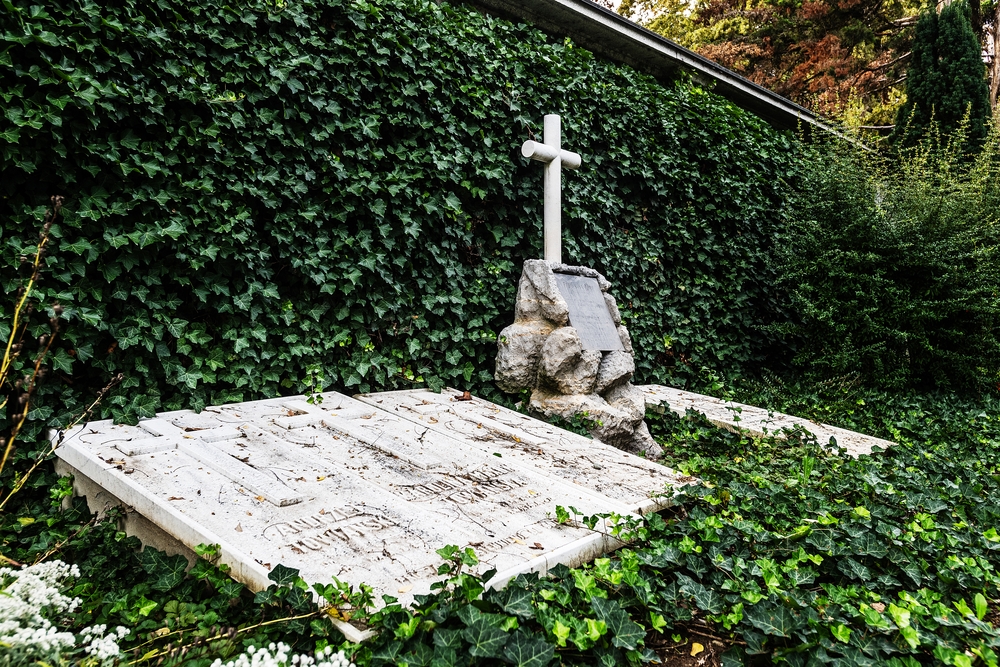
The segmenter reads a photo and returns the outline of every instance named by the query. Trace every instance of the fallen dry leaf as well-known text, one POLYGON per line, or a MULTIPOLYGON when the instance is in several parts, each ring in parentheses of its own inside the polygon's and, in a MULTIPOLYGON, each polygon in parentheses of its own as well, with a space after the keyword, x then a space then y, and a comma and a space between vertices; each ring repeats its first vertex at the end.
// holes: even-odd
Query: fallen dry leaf
POLYGON ((543 550, 544 548, 540 543, 536 542, 531 546, 528 548, 538 550, 543 550))
POLYGON ((185 500, 185 498, 183 497, 170 496, 169 498, 168 496, 168 501, 174 501, 185 500))
POLYGON ((325 474, 324 476, 319 476, 317 477, 317 481, 322 481, 326 479, 326 478, 325 474))
POLYGON ((526 544, 524 541, 515 537, 516 538, 512 538, 515 543, 523 545, 526 544))
POLYGON ((334 607, 329 607, 325 609, 325 613, 332 618, 345 622, 350 621, 351 615, 345 612, 334 607))
POLYGON ((398 592, 401 593, 406 593, 410 591, 413 587, 412 585, 407 585, 398 588, 398 592))
POLYGON ((243 530, 241 524, 242 523, 238 523, 235 529, 236 532, 243 532, 243 530))
POLYGON ((692 657, 697 655, 705 650, 703 645, 697 642, 693 642, 690 654, 692 657))

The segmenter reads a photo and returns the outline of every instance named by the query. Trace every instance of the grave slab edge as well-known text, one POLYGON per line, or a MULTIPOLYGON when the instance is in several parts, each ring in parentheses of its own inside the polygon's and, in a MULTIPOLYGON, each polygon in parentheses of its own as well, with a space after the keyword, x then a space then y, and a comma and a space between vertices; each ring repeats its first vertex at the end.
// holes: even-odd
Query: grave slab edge
POLYGON ((822 446, 828 446, 824 439, 832 435, 837 438, 838 445, 847 449, 850 456, 856 457, 862 454, 872 454, 872 447, 889 448, 897 443, 865 434, 787 414, 745 404, 737 403, 661 385, 643 385, 637 387, 645 395, 647 408, 662 413, 667 409, 683 417, 688 407, 702 413, 716 426, 735 432, 743 431, 757 436, 772 435, 780 439, 784 438, 781 424, 769 429, 763 422, 784 422, 801 427, 816 436, 822 446), (747 413, 749 418, 740 420, 719 416, 713 408, 726 410, 740 414, 747 413), (757 420, 751 416, 759 414, 767 415, 767 419, 757 420))

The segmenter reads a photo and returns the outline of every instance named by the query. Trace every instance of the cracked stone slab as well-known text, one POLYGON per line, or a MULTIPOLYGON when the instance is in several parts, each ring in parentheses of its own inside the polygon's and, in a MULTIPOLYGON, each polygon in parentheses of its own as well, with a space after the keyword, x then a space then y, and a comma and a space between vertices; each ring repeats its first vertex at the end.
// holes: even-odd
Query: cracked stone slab
POLYGON ((458 439, 490 455, 498 455, 504 462, 580 487, 606 498, 609 510, 644 513, 669 507, 676 488, 696 480, 681 475, 664 466, 591 439, 553 426, 545 422, 475 397, 463 401, 462 392, 447 388, 439 394, 423 389, 358 395, 359 400, 425 427, 458 439))
POLYGON ((703 413, 712 423, 733 431, 741 429, 755 435, 773 435, 783 438, 782 431, 798 426, 815 435, 820 444, 826 446, 833 437, 838 446, 846 449, 849 455, 856 457, 863 454, 871 454, 874 448, 888 449, 897 443, 872 436, 753 406, 728 401, 660 385, 646 385, 637 387, 644 393, 647 408, 663 412, 668 409, 682 416, 690 409, 703 413))
MULTIPOLYGON (((670 497, 649 498, 673 478, 657 465, 609 448, 586 452, 587 439, 535 422, 521 423, 502 413, 496 423, 502 446, 485 445, 466 435, 491 430, 463 419, 464 428, 438 428, 432 413, 413 417, 378 404, 382 395, 372 395, 368 403, 329 391, 315 404, 300 398, 283 398, 211 407, 198 414, 188 411, 166 412, 132 426, 97 420, 70 430, 56 452, 62 471, 78 476, 79 486, 108 503, 128 506, 159 532, 177 541, 177 552, 188 553, 200 544, 220 544, 221 562, 230 566, 232 575, 255 591, 269 586, 268 572, 279 563, 297 569, 308 582, 330 583, 332 575, 356 585, 365 583, 404 602, 430 591, 442 559, 435 551, 448 544, 474 548, 481 561, 478 572, 496 568, 494 587, 523 572, 545 572, 556 564, 579 565, 621 545, 613 538, 575 523, 559 524, 555 519, 555 506, 574 507, 586 515, 612 511, 624 514, 668 505, 670 497), (639 480, 624 492, 600 480, 611 470, 620 470, 639 480), (518 455, 518 446, 549 454, 518 455), (553 474, 551 468, 566 465, 564 474, 553 474), (573 473, 582 464, 593 474, 573 473)), ((348 638, 358 640, 358 631, 343 627, 348 638)), ((492 404, 475 399, 477 406, 488 411, 492 404)))

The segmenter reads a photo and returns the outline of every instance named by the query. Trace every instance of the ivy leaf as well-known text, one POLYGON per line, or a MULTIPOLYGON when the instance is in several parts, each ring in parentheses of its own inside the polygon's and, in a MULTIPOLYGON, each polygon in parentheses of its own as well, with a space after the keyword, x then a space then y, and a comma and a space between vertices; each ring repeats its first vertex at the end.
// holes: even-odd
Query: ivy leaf
POLYGON ((721 614, 725 607, 725 600, 721 594, 684 575, 678 575, 678 581, 683 582, 679 588, 680 591, 692 597, 699 608, 712 614, 721 614))
POLYGON ((978 620, 983 620, 988 611, 987 599, 980 593, 976 593, 974 598, 975 614, 978 620))
POLYGON ((269 603, 276 598, 275 591, 275 587, 271 585, 271 587, 257 592, 254 597, 254 605, 264 605, 269 603))
POLYGON ((849 642, 851 633, 851 629, 843 624, 834 624, 830 626, 831 635, 836 639, 845 644, 849 642))
POLYGON ((555 653, 555 647, 543 640, 531 637, 522 630, 518 630, 508 642, 504 649, 504 657, 518 667, 543 667, 551 662, 555 653))
POLYGON ((793 614, 785 607, 767 603, 762 603, 745 609, 744 614, 746 619, 755 627, 767 634, 782 637, 790 637, 797 624, 793 614))
POLYGON ((371 657, 373 664, 379 665, 384 664, 396 664, 396 660, 403 648, 403 643, 398 641, 395 641, 385 644, 374 650, 371 657))
POLYGON ((743 667, 746 663, 746 653, 740 646, 734 646, 723 653, 721 657, 721 663, 722 667, 743 667))
POLYGON ((159 401, 157 397, 143 394, 141 394, 133 399, 131 403, 131 411, 140 418, 151 418, 155 417, 157 408, 159 405, 159 401))
POLYGON ((507 633, 490 623, 487 618, 479 617, 463 631, 463 638, 471 645, 468 650, 471 655, 476 657, 493 658, 500 658, 500 652, 508 638, 507 633))
POLYGON ((535 614, 534 608, 532 606, 532 594, 528 591, 524 589, 508 586, 495 596, 495 600, 506 613, 511 614, 527 619, 533 618, 535 614))
POLYGON ((870 556, 877 558, 883 558, 888 552, 888 548, 884 542, 877 536, 871 533, 865 533, 850 542, 849 548, 857 555, 870 556))
POLYGON ((218 593, 224 597, 232 599, 237 598, 242 594, 244 587, 241 583, 227 577, 226 576, 217 587, 218 593))
POLYGON ((294 583, 299 577, 299 570, 279 564, 272 569, 268 575, 268 579, 274 582, 279 586, 282 586, 294 583))
POLYGON ((436 629, 433 635, 433 641, 434 645, 446 649, 450 649, 459 650, 462 645, 462 630, 453 629, 436 629))
POLYGON ((901 570, 918 586, 922 585, 923 575, 917 563, 913 562, 909 562, 900 565, 901 570))
POLYGON ((142 551, 141 560, 143 568, 148 573, 156 577, 153 588, 160 591, 169 591, 181 583, 184 579, 188 563, 186 558, 181 555, 168 556, 165 552, 148 547, 142 551))
POLYGON ((595 596, 590 599, 592 607, 599 620, 605 621, 612 636, 612 644, 617 647, 623 648, 634 651, 645 636, 645 632, 642 626, 632 621, 616 600, 606 600, 595 596))
POLYGON ((872 578, 870 569, 860 563, 852 558, 848 557, 839 561, 837 565, 838 569, 850 578, 856 580, 863 581, 867 581, 872 578))

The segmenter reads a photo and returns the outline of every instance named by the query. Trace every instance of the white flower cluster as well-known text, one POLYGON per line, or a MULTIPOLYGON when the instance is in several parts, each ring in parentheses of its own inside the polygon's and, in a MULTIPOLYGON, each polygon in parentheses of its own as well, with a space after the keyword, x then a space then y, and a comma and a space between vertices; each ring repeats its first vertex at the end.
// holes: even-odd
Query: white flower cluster
POLYGON ((356 667, 349 660, 342 651, 334 654, 332 647, 328 647, 316 654, 315 658, 306 654, 298 654, 290 655, 291 649, 286 643, 272 643, 267 647, 256 648, 251 646, 242 654, 230 661, 223 664, 219 658, 210 667, 356 667))
POLYGON ((129 633, 127 628, 119 626, 111 633, 105 634, 107 629, 103 623, 84 629, 80 634, 81 642, 90 642, 84 645, 84 652, 102 662, 111 661, 121 653, 117 643, 129 633))
POLYGON ((81 576, 78 567, 59 561, 41 563, 18 570, 0 567, 0 646, 32 662, 59 657, 66 653, 80 649, 103 664, 109 664, 121 654, 117 642, 129 632, 121 627, 106 635, 106 627, 102 625, 84 629, 78 638, 71 632, 59 631, 46 616, 74 613, 82 601, 63 594, 62 589, 67 581, 81 576))

